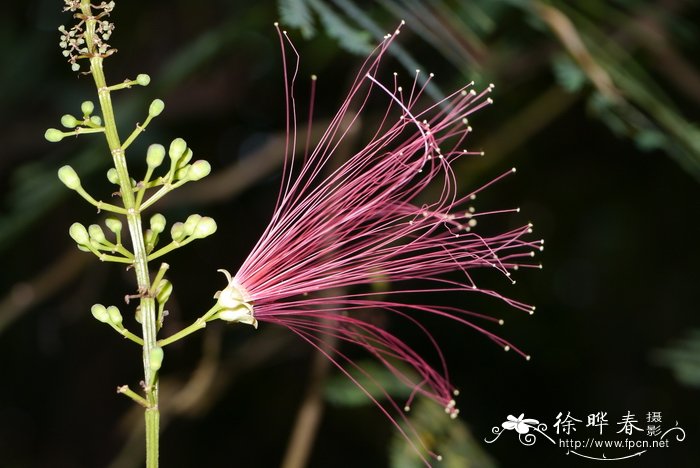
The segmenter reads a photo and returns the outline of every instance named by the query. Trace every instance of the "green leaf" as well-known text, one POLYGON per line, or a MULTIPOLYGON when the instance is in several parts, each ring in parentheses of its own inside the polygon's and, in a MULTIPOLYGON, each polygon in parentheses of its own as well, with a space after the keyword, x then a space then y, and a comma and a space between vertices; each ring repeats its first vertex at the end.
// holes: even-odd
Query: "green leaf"
POLYGON ((360 55, 365 55, 372 51, 371 36, 368 32, 359 30, 352 27, 339 15, 320 0, 308 0, 311 7, 316 11, 325 30, 328 35, 337 40, 340 46, 347 51, 360 55))
POLYGON ((306 39, 314 38, 316 31, 311 12, 305 0, 279 0, 278 6, 280 16, 282 23, 301 30, 302 36, 306 39))

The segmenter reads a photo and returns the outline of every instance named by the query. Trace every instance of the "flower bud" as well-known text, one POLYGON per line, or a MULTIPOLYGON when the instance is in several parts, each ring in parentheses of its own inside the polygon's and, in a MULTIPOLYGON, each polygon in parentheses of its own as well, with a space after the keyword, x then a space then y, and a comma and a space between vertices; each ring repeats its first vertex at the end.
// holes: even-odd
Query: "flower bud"
POLYGON ((184 224, 180 222, 175 222, 171 227, 171 237, 174 241, 178 242, 183 240, 186 236, 184 225, 184 224))
POLYGON ((92 101, 83 101, 81 105, 81 110, 84 116, 90 116, 94 110, 94 105, 92 101))
POLYGON ((182 167, 176 171, 175 175, 175 179, 178 180, 186 179, 189 180, 189 177, 188 177, 191 166, 189 165, 185 165, 187 166, 182 167))
POLYGON ((198 160, 192 164, 188 173, 188 178, 193 181, 199 180, 207 176, 211 171, 211 166, 207 161, 203 160, 198 160))
POLYGON ((100 244, 107 242, 107 240, 101 227, 97 224, 93 224, 88 227, 88 232, 92 240, 93 240, 100 244))
POLYGON ((179 159, 177 163, 178 167, 183 167, 190 162, 193 156, 193 151, 189 148, 187 148, 180 159, 179 159))
POLYGON ((88 245, 90 238, 87 230, 82 224, 75 222, 77 223, 73 223, 69 229, 69 234, 78 245, 88 245))
POLYGON ((165 149, 163 145, 157 144, 153 144, 148 147, 146 159, 149 168, 155 168, 159 167, 162 163, 164 159, 165 153, 165 149))
POLYGON ((157 233, 163 232, 166 226, 166 219, 162 214, 158 213, 153 215, 150 219, 150 224, 151 230, 157 233))
POLYGON ((94 304, 91 308, 91 312, 94 318, 103 323, 108 323, 110 320, 109 314, 106 308, 101 304, 94 304))
POLYGON ((100 117, 96 115, 90 117, 90 121, 94 124, 98 126, 102 125, 102 121, 100 117))
POLYGON ((201 239, 206 237, 214 233, 217 229, 217 225, 214 219, 207 217, 203 217, 196 226, 192 235, 195 239, 201 239))
POLYGON ((71 70, 75 72, 79 71, 80 67, 80 65, 76 62, 71 64, 71 70))
POLYGON ((162 347, 155 347, 150 350, 150 370, 153 372, 157 372, 161 368, 163 361, 164 357, 164 353, 162 347))
POLYGON ((115 168, 110 168, 107 172, 107 178, 112 184, 119 185, 119 179, 117 171, 115 168))
POLYGON ((65 186, 72 190, 78 189, 81 185, 80 178, 72 167, 68 165, 63 165, 58 171, 58 177, 65 186))
POLYGON ((161 114, 164 109, 164 103, 163 101, 159 99, 154 99, 150 105, 149 110, 149 116, 151 117, 155 117, 161 114))
POLYGON ((185 141, 181 138, 177 138, 171 142, 169 149, 168 154, 171 160, 176 163, 179 161, 187 149, 187 145, 185 141))
POLYGON ((193 214, 188 217, 184 224, 184 231, 187 236, 191 236, 194 232, 195 228, 202 218, 199 214, 193 214))
POLYGON ((44 136, 47 141, 52 142, 57 142, 61 141, 64 137, 64 133, 57 129, 53 128, 48 128, 50 129, 47 129, 44 136))
POLYGON ((165 304, 168 300, 173 290, 173 284, 168 280, 164 279, 158 284, 158 289, 156 295, 156 299, 159 304, 165 304))
POLYGON ((64 114, 61 119, 61 123, 64 127, 69 128, 74 128, 78 126, 79 122, 73 115, 69 114, 64 114))
POLYGON ((122 222, 118 219, 114 217, 109 217, 105 219, 105 224, 110 231, 116 234, 120 233, 122 228, 122 222))
POLYGON ((113 324, 119 327, 120 327, 123 321, 122 315, 121 314, 119 310, 116 306, 110 306, 107 308, 107 312, 109 316, 109 321, 113 324))
POLYGON ((136 79, 136 82, 141 86, 146 86, 150 83, 151 77, 147 74, 139 74, 136 79))

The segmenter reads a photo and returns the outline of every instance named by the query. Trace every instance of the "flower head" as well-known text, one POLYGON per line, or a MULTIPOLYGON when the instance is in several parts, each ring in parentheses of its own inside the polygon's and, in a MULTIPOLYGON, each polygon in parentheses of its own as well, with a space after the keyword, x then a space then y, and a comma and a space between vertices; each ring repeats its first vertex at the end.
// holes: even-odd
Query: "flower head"
MULTIPOLYGON (((219 297, 219 301, 232 301, 230 309, 240 312, 245 319, 283 325, 323 353, 350 378, 357 372, 366 374, 344 350, 343 344, 354 344, 366 350, 413 390, 403 406, 386 394, 388 403, 380 403, 366 392, 395 423, 390 410, 408 409, 416 394, 438 401, 453 418, 459 413, 453 398, 457 393, 448 378, 446 367, 437 342, 419 320, 427 314, 438 315, 481 331, 500 346, 524 354, 504 340, 469 320, 475 318, 503 323, 497 319, 459 308, 412 302, 408 295, 430 292, 475 292, 495 297, 516 308, 532 313, 535 308, 508 298, 495 291, 478 286, 471 275, 476 268, 498 270, 511 282, 511 271, 523 267, 535 267, 530 258, 542 247, 541 241, 525 240, 532 231, 529 224, 490 236, 476 231, 477 221, 489 216, 514 210, 479 212, 472 205, 478 193, 513 170, 464 195, 459 194, 451 164, 458 158, 483 154, 463 149, 471 129, 466 118, 492 101, 488 97, 493 85, 478 93, 471 84, 436 103, 421 105, 427 80, 420 86, 419 71, 410 87, 400 87, 397 74, 388 85, 378 77, 380 61, 399 30, 384 40, 363 65, 342 105, 315 149, 299 163, 288 150, 277 206, 262 236, 219 297), (346 161, 333 161, 335 149, 358 119, 371 94, 387 100, 387 109, 372 139, 346 161), (383 311, 401 318, 418 327, 436 350, 437 367, 372 318, 383 311), (369 287, 391 281, 397 289, 381 293, 369 287), (432 202, 426 192, 438 186, 432 202)), ((292 94, 296 71, 288 75, 289 148, 296 144, 295 103, 292 94)), ((280 34, 282 49, 293 48, 285 33, 280 34)))

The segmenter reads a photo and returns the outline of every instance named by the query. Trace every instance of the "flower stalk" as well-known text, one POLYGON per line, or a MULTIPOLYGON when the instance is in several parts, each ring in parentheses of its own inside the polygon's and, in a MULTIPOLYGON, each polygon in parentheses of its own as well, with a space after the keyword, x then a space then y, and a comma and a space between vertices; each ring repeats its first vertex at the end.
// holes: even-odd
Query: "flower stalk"
POLYGON ((89 0, 81 0, 80 9, 86 25, 85 38, 90 58, 90 71, 96 85, 104 126, 104 131, 117 175, 133 250, 133 265, 136 276, 138 291, 141 296, 140 303, 143 349, 142 353, 146 401, 145 417, 146 433, 146 468, 154 468, 158 466, 159 438, 158 382, 151 361, 152 352, 157 346, 156 310, 154 298, 149 295, 150 283, 148 264, 148 256, 145 245, 140 211, 136 204, 125 156, 125 152, 120 141, 111 99, 111 90, 107 85, 103 69, 103 56, 96 49, 95 31, 97 20, 93 14, 89 0))

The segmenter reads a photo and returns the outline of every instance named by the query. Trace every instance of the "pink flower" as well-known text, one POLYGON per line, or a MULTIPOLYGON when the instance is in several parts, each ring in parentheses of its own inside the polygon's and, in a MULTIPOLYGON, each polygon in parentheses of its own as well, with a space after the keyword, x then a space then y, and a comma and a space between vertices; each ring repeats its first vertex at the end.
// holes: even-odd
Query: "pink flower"
MULTIPOLYGON (((392 410, 408 409, 416 394, 438 401, 453 418, 458 414, 453 397, 457 393, 449 380, 441 349, 420 320, 427 314, 437 315, 478 330, 500 346, 524 354, 504 340, 472 322, 472 318, 503 323, 495 318, 452 307, 408 302, 407 295, 431 292, 475 292, 499 298, 515 308, 531 313, 535 308, 505 297, 495 291, 478 287, 471 274, 477 269, 496 269, 510 280, 511 271, 523 267, 538 267, 531 263, 535 251, 542 249, 542 241, 528 241, 531 224, 494 235, 481 234, 474 229, 479 219, 512 210, 477 212, 470 204, 479 192, 514 170, 460 197, 451 163, 458 158, 482 154, 462 149, 470 131, 466 118, 492 101, 487 96, 493 86, 477 93, 469 85, 437 103, 422 107, 424 86, 419 86, 417 77, 409 88, 400 87, 395 73, 391 84, 384 84, 377 78, 380 61, 399 31, 384 40, 363 65, 342 105, 317 147, 300 163, 287 153, 281 189, 271 221, 243 264, 218 297, 227 299, 232 320, 248 323, 266 322, 285 326, 327 356, 348 378, 363 372, 344 351, 346 343, 356 345, 370 353, 413 390, 409 398, 401 407, 387 394, 387 403, 381 403, 365 392, 396 425, 392 410), (363 108, 371 93, 389 101, 386 112, 372 139, 362 149, 341 164, 333 166, 334 151, 359 115, 350 111, 351 103, 363 108), (392 333, 371 319, 382 310, 410 322, 423 331, 436 350, 437 368, 392 333), (365 286, 390 281, 397 289, 380 294, 365 286), (442 184, 433 202, 424 198, 427 187, 442 184)), ((289 148, 296 144, 295 102, 292 93, 296 69, 288 81, 289 148)), ((279 35, 283 46, 295 51, 285 35, 279 35)))

